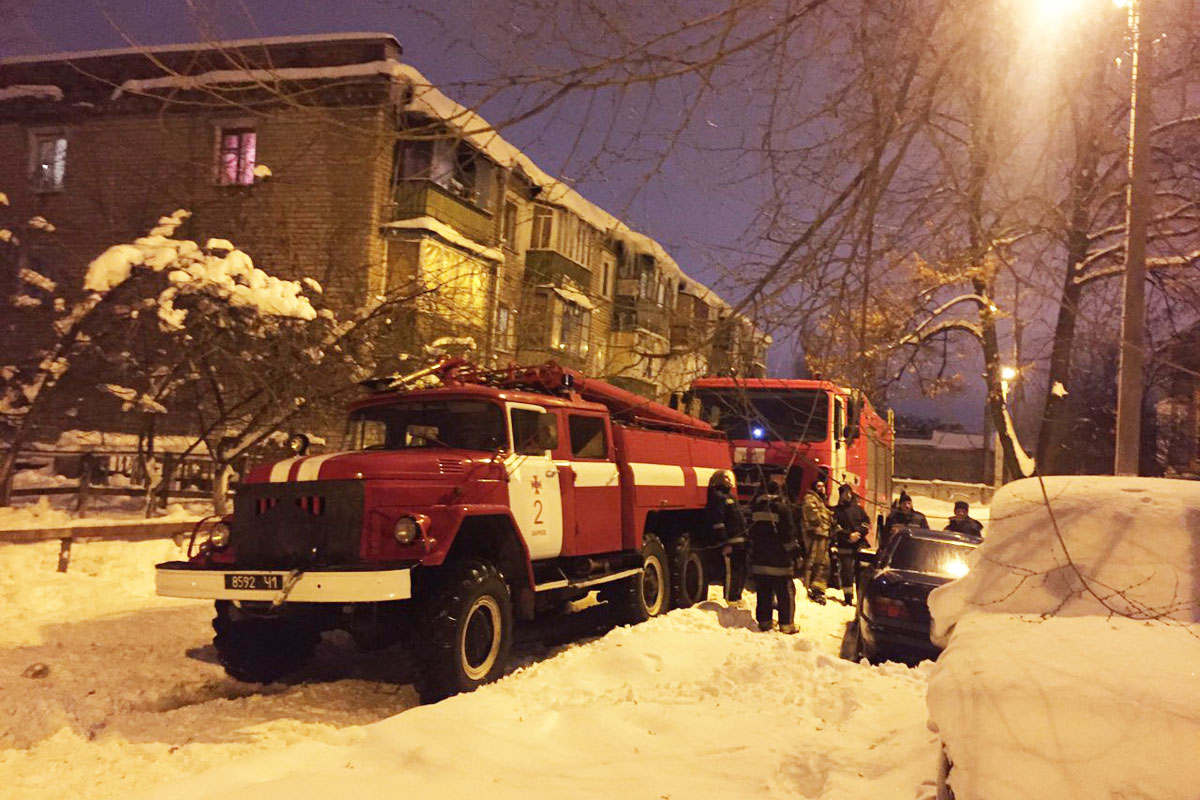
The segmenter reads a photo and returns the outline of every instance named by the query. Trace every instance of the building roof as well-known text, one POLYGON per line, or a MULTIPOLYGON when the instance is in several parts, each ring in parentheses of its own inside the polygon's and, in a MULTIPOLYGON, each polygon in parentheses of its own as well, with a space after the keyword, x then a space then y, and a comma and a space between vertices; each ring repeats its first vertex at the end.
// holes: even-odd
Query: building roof
POLYGON ((248 39, 136 46, 88 51, 63 52, 0 58, 0 65, 13 64, 27 64, 57 61, 75 61, 93 58, 103 58, 116 56, 178 52, 193 52, 209 50, 223 50, 252 47, 329 42, 386 39, 391 40, 402 52, 402 47, 393 34, 385 32, 345 32, 288 36, 266 37, 248 39))

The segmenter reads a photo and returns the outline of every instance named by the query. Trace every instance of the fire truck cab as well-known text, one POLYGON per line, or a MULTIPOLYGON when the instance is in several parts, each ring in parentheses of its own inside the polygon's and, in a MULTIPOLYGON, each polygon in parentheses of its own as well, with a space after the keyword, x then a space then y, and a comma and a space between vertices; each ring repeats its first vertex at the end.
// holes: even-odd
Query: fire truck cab
POLYGON ((406 642, 418 671, 417 688, 426 702, 473 688, 503 675, 516 620, 529 620, 597 590, 623 621, 636 622, 700 600, 708 587, 699 554, 705 549, 707 489, 715 474, 732 470, 724 435, 697 419, 553 364, 486 372, 456 359, 387 384, 350 408, 345 448, 340 452, 287 459, 252 471, 235 495, 233 514, 194 537, 188 560, 157 565, 157 591, 164 595, 215 600, 215 648, 228 673, 241 680, 266 683, 294 670, 310 656, 323 630, 346 629, 364 649, 406 642))
POLYGON ((783 475, 788 496, 797 502, 817 477, 823 478, 832 500, 836 500, 836 487, 849 484, 863 500, 874 530, 878 530, 887 514, 891 495, 894 436, 892 424, 877 413, 863 394, 825 380, 760 378, 714 377, 697 379, 683 399, 684 407, 729 437, 740 496, 749 501, 767 475, 783 475))

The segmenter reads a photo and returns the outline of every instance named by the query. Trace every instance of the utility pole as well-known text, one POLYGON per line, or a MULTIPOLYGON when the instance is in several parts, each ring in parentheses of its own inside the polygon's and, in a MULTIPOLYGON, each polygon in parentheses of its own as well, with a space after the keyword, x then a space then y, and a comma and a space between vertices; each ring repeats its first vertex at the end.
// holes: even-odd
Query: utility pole
POLYGON ((1132 45, 1127 207, 1127 232, 1123 289, 1123 300, 1117 402, 1114 473, 1118 475, 1137 475, 1139 466, 1141 411, 1143 397, 1145 302, 1145 258, 1150 199, 1148 167, 1148 145, 1150 102, 1150 67, 1152 43, 1143 43, 1142 0, 1131 0, 1129 7, 1129 23, 1132 45))

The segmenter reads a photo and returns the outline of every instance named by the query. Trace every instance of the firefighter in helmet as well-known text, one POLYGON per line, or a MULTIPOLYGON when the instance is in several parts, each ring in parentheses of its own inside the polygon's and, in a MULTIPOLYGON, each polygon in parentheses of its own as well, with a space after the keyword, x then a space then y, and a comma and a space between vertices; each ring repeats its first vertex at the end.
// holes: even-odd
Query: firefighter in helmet
POLYGON ((794 565, 801 551, 795 520, 791 506, 782 495, 782 480, 773 475, 766 482, 764 490, 755 497, 751 509, 751 525, 749 531, 751 547, 751 571, 754 576, 757 598, 755 618, 761 631, 770 631, 773 613, 777 610, 779 628, 782 633, 796 633, 798 629, 794 623, 795 603, 794 565))

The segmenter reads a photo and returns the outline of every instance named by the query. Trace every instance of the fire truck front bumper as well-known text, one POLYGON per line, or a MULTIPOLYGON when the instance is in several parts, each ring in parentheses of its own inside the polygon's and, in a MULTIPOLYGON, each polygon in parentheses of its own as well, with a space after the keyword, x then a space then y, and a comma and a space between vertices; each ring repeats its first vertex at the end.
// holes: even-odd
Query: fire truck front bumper
POLYGON ((257 570, 207 567, 179 561, 161 563, 156 566, 156 591, 158 595, 184 598, 225 600, 320 603, 348 603, 404 600, 412 598, 412 567, 346 570, 329 569, 295 572, 284 570, 257 570))

